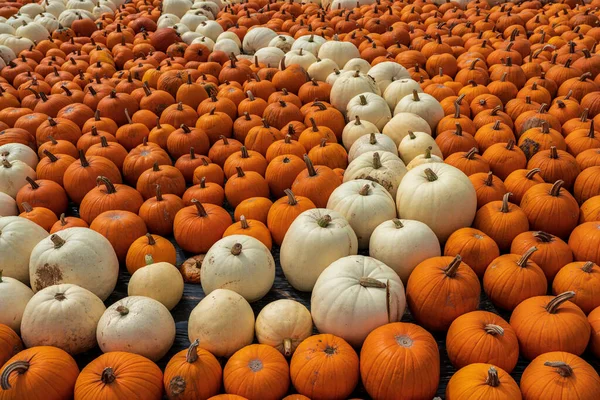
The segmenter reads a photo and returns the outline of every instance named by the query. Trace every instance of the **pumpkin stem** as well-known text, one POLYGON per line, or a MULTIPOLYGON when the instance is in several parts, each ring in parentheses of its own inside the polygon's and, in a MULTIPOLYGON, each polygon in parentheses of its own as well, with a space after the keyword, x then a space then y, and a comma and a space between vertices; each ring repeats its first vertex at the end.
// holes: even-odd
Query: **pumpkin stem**
POLYGON ((198 357, 197 349, 199 345, 199 341, 197 338, 195 341, 191 343, 186 354, 186 362, 191 364, 197 361, 198 357))
POLYGON ((150 233, 146 233, 145 237, 146 236, 148 240, 148 245, 152 246, 156 245, 156 242, 152 235, 150 233))
POLYGON ((498 335, 503 336, 504 334, 504 330, 501 326, 493 324, 486 324, 484 327, 485 332, 492 335, 498 335))
POLYGON ((208 215, 205 209, 200 202, 196 199, 192 199, 191 201, 193 205, 195 205, 197 209, 197 212, 198 216, 203 217, 207 217, 208 215))
POLYGON ((103 176, 98 176, 96 180, 97 186, 104 185, 106 188, 106 192, 107 194, 111 194, 116 193, 116 189, 113 183, 107 178, 103 176))
POLYGON ((152 255, 150 254, 146 254, 144 257, 145 264, 148 265, 154 264, 154 259, 152 255))
POLYGON ((432 156, 431 152, 432 150, 432 146, 427 146, 429 147, 425 150, 424 159, 429 159, 433 158, 430 156, 432 156))
POLYGON ((594 265, 594 263, 590 261, 587 261, 582 267, 581 269, 585 272, 587 273, 591 273, 593 269, 594 265))
POLYGON ((129 313, 129 309, 126 307, 122 305, 121 305, 116 308, 116 311, 120 313, 121 316, 124 316, 128 314, 129 313))
POLYGON ((562 293, 554 297, 545 307, 548 313, 553 314, 557 312, 559 306, 566 301, 567 301, 574 297, 576 293, 573 291, 568 291, 563 293, 562 293))
POLYGON ((530 180, 535 176, 535 174, 539 173, 542 171, 538 168, 533 168, 535 169, 532 169, 526 173, 525 177, 530 180))
POLYGON ((0 386, 2 390, 6 391, 12 388, 9 382, 9 378, 12 373, 16 372, 20 374, 25 373, 29 369, 30 365, 29 361, 18 360, 20 361, 15 361, 7 365, 6 366, 0 377, 0 386))
POLYGON ((557 148, 555 146, 551 146, 550 149, 550 154, 549 154, 551 159, 557 159, 559 158, 557 148))
MULTIPOLYGON (((53 154, 47 150, 44 150, 43 152, 51 161, 52 162, 57 162, 59 159, 53 154)), ((7 159, 3 159, 2 162, 5 168, 6 167, 8 166, 6 165, 7 163, 9 168, 11 166, 7 159)))
POLYGON ((292 341, 290 338, 286 338, 283 340, 284 356, 288 357, 292 355, 292 341))
POLYGON ((371 133, 370 135, 370 139, 369 142, 372 146, 373 145, 377 144, 377 142, 376 138, 375 133, 371 133))
POLYGON ((328 226, 332 219, 330 215, 325 215, 323 216, 317 220, 317 223, 320 227, 325 228, 328 226))
POLYGON ((81 148, 79 151, 79 156, 82 168, 83 167, 89 167, 90 164, 89 163, 87 159, 83 150, 81 148))
POLYGON ((56 234, 54 234, 50 236, 50 240, 52 241, 54 245, 54 249, 57 249, 63 246, 66 242, 66 241, 56 234))
POLYGON ((490 170, 484 182, 485 185, 490 187, 493 186, 493 174, 490 170))
POLYGON ((249 229, 250 227, 248 222, 245 216, 243 215, 241 215, 240 218, 240 224, 243 230, 244 229, 249 229))
POLYGON ((368 103, 366 98, 364 94, 363 96, 362 93, 359 97, 360 103, 362 106, 366 106, 368 103))
POLYGON ((493 387, 498 387, 500 384, 500 382, 497 369, 495 367, 491 366, 488 371, 488 376, 486 379, 486 384, 493 387))
POLYGON ((546 361, 543 365, 555 368, 556 368, 556 372, 563 377, 568 377, 572 376, 573 372, 573 370, 569 365, 564 362, 560 361, 546 361))
POLYGON ((443 270, 446 275, 447 276, 451 278, 455 277, 459 266, 460 266, 462 259, 462 258, 458 253, 456 256, 449 265, 445 268, 443 270))
POLYGON ((291 189, 285 189, 284 192, 287 195, 288 199, 288 205, 294 206, 298 204, 296 199, 291 189))
POLYGON ((310 177, 313 177, 317 175, 317 173, 312 162, 308 156, 308 155, 305 154, 303 158, 307 167, 308 172, 310 177))
POLYGON ((363 196, 365 196, 369 195, 370 187, 370 185, 369 184, 365 184, 359 191, 358 193, 363 196))
POLYGON ((246 159, 244 158, 249 158, 249 154, 247 148, 244 146, 242 146, 240 150, 241 152, 241 158, 246 159))
POLYGON ((368 277, 361 277, 359 280, 359 284, 364 287, 379 288, 387 288, 387 287, 386 283, 384 283, 374 278, 368 277))
POLYGON ((510 211, 509 206, 509 197, 513 194, 510 192, 506 192, 503 197, 501 209, 500 211, 503 213, 507 213, 510 211))
POLYGON ((524 254, 522 256, 517 263, 518 266, 522 268, 525 268, 527 265, 527 263, 532 254, 538 250, 537 247, 533 246, 524 254))
POLYGON ((156 200, 159 201, 163 201, 162 193, 161 188, 161 187, 158 183, 156 186, 156 200))
POLYGON ((562 180, 557 180, 553 185, 550 192, 550 195, 557 197, 560 195, 560 191, 563 185, 564 185, 564 181, 562 180))
POLYGON ((241 178, 245 176, 245 174, 243 170, 240 166, 237 166, 236 169, 237 173, 237 177, 241 178))
POLYGON ((413 90, 412 95, 413 93, 413 101, 420 101, 420 98, 419 98, 417 90, 413 90))
POLYGON ((241 254, 242 250, 242 244, 238 243, 236 243, 232 246, 231 250, 231 254, 235 256, 239 256, 241 254))
POLYGON ((404 227, 404 226, 400 219, 396 218, 395 217, 392 221, 397 229, 400 229, 404 227))
POLYGON ((436 175, 434 171, 429 168, 426 168, 424 172, 429 182, 432 182, 438 180, 438 176, 436 175))
POLYGON ((31 177, 27 176, 25 179, 30 185, 33 190, 35 190, 39 188, 39 186, 31 177))
POLYGON ((376 151, 373 155, 373 163, 372 161, 373 167, 374 169, 378 169, 382 167, 382 165, 379 153, 377 152, 376 151))
POLYGON ((590 125, 589 132, 587 136, 588 137, 593 139, 595 137, 594 120, 592 120, 594 119, 590 120, 590 125))
POLYGON ((408 130, 407 133, 408 131, 408 136, 409 136, 411 140, 415 140, 416 138, 416 136, 413 131, 408 130))
POLYGON ((113 369, 110 367, 106 367, 102 372, 101 376, 101 380, 104 385, 113 383, 116 379, 113 369))
POLYGON ((510 139, 507 143, 506 147, 504 147, 508 150, 513 150, 513 149, 515 145, 515 141, 512 139, 510 139))
POLYGON ((24 211, 28 213, 33 211, 33 207, 27 202, 23 202, 22 201, 21 206, 24 210, 24 211))
POLYGON ((61 224, 62 227, 66 226, 67 222, 65 218, 65 213, 61 213, 59 220, 61 224))

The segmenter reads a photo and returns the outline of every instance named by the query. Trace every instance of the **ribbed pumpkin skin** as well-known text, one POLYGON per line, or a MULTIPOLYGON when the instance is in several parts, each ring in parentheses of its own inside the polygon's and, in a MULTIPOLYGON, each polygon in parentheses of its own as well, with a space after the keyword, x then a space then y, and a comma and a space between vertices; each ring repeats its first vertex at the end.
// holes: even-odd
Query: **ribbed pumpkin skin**
POLYGON ((145 400, 161 400, 163 391, 162 382, 162 373, 158 366, 148 359, 140 355, 124 352, 110 352, 102 355, 91 362, 81 371, 75 386, 75 400, 118 400, 136 396, 145 400), (115 380, 110 383, 104 383, 102 379, 103 371, 107 368, 112 368, 115 380))
POLYGON ((79 374, 79 369, 74 359, 66 352, 55 347, 47 346, 38 346, 21 351, 6 362, 0 371, 0 376, 13 362, 24 361, 29 363, 29 369, 21 373, 16 372, 11 373, 8 379, 11 389, 7 390, 0 389, 0 400, 64 400, 72 397, 75 383, 79 374))
POLYGON ((398 394, 402 392, 402 399, 430 399, 435 395, 439 382, 440 361, 437 343, 429 332, 417 325, 408 323, 396 322, 379 327, 370 333, 363 344, 360 356, 360 369, 363 385, 372 398, 384 400, 391 400, 398 399, 398 394))
POLYGON ((12 357, 19 352, 23 350, 23 345, 20 338, 9 326, 0 323, 0 365, 4 365, 6 361, 12 357))
POLYGON ((588 316, 588 320, 590 324, 591 328, 591 334, 589 346, 590 351, 598 358, 600 358, 600 307, 595 308, 588 316))
POLYGON ((461 228, 453 233, 446 242, 444 248, 444 256, 453 256, 457 254, 461 255, 463 262, 470 266, 479 277, 483 277, 485 271, 488 265, 501 254, 498 247, 494 240, 479 230, 472 228, 461 228))
POLYGON ((476 363, 467 366, 461 369, 454 374, 448 383, 446 390, 446 400, 469 400, 474 399, 497 400, 518 400, 522 399, 521 393, 519 387, 511 376, 505 371, 490 364, 476 363), (495 368, 497 372, 499 382, 499 386, 492 386, 487 384, 488 372, 491 367, 495 368))
POLYGON ((522 233, 515 237, 511 245, 510 254, 523 254, 530 248, 535 246, 538 250, 531 255, 530 259, 536 263, 543 271, 548 281, 551 281, 561 268, 567 264, 573 261, 573 256, 570 248, 563 240, 553 235, 538 231, 530 231, 522 233))
POLYGON ((228 361, 223 371, 223 379, 226 392, 241 395, 253 400, 279 400, 287 393, 289 385, 289 368, 287 362, 282 354, 274 348, 268 345, 258 344, 252 344, 237 351, 228 361))

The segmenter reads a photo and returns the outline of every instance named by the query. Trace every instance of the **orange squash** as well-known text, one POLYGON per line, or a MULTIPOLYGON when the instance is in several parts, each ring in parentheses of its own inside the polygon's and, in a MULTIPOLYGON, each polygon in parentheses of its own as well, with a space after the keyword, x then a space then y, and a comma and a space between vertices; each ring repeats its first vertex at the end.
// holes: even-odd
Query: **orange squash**
POLYGON ((237 222, 228 227, 226 231, 224 232, 223 237, 234 235, 245 235, 253 237, 263 243, 270 251, 272 247, 271 233, 265 224, 260 221, 251 219, 246 219, 244 215, 240 215, 239 222, 237 222))
POLYGON ((273 239, 277 245, 281 245, 287 231, 292 223, 298 215, 305 211, 316 207, 310 199, 300 196, 295 196, 290 189, 286 189, 285 192, 286 196, 275 201, 269 210, 267 218, 267 224, 268 228, 271 232, 273 239))
POLYGON ((478 277, 482 278, 487 267, 492 261, 500 255, 499 248, 492 238, 488 236, 483 232, 473 228, 461 228, 453 233, 446 242, 444 248, 444 256, 460 255, 465 263, 471 267, 478 277))
POLYGON ((599 291, 600 285, 600 267, 591 261, 585 262, 573 262, 566 265, 562 268, 555 277, 552 286, 553 293, 557 294, 568 291, 574 291, 576 294, 572 301, 581 308, 584 313, 588 314, 597 307, 600 306, 600 295, 599 291))
POLYGON ((252 197, 243 201, 235 208, 234 213, 234 221, 240 221, 241 216, 244 215, 248 219, 256 220, 261 222, 266 225, 267 221, 267 216, 271 207, 274 203, 266 197, 252 197))
POLYGON ((314 166, 309 157, 305 154, 304 159, 306 165, 306 169, 299 173, 291 187, 292 191, 298 195, 309 198, 317 207, 325 208, 330 195, 341 183, 332 169, 326 166, 314 166))
POLYGON ((135 240, 128 249, 125 264, 126 262, 126 267, 130 274, 133 274, 138 269, 147 265, 146 258, 147 254, 151 256, 154 262, 166 262, 172 264, 176 264, 176 249, 170 241, 160 236, 148 233, 145 235, 135 240))
POLYGON ((120 261, 125 261, 126 255, 129 248, 134 241, 147 233, 147 229, 144 220, 137 215, 129 211, 115 210, 110 210, 102 213, 97 216, 90 225, 90 229, 94 230, 107 238, 113 247, 117 256, 120 261))
POLYGON ((462 368, 454 374, 448 383, 445 394, 447 400, 468 400, 474 398, 479 398, 503 400, 517 400, 521 399, 521 393, 519 387, 512 377, 507 372, 502 369, 490 364, 480 363, 475 363, 462 368))
POLYGON ((480 230, 490 236, 497 244, 500 249, 508 249, 516 236, 529 230, 529 224, 527 216, 517 205, 508 202, 511 193, 505 193, 501 201, 493 201, 486 204, 477 211, 473 225, 475 228, 480 230))
POLYGON ((100 214, 105 211, 114 210, 124 210, 137 214, 144 200, 139 192, 129 186, 121 184, 114 184, 107 178, 103 176, 97 176, 97 186, 85 195, 80 205, 79 212, 82 219, 89 224, 100 214))
MULTIPOLYGON (((16 354, 23 350, 23 344, 20 338, 15 331, 14 331, 8 326, 0 323, 0 364, 4 365, 6 361, 13 357, 16 354)), ((1 279, 1 273, 0 275, 0 281, 1 279)))
POLYGON ((182 249, 195 254, 206 253, 212 245, 220 239, 227 228, 231 223, 231 218, 228 212, 219 206, 208 204, 202 204, 194 198, 192 200, 193 205, 181 209, 176 215, 173 224, 173 230, 175 239, 182 249))

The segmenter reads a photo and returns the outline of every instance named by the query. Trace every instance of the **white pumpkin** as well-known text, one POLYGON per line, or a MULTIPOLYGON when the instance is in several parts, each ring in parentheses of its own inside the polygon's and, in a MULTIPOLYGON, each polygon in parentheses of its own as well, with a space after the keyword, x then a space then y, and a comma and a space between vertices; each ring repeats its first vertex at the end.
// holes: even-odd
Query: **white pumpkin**
MULTIPOLYGON (((302 48, 306 51, 310 52, 314 55, 317 56, 319 52, 320 47, 328 40, 318 35, 310 35, 304 35, 295 40, 291 48, 293 50, 298 50, 302 48)), ((331 60, 332 61, 335 63, 335 61, 331 60)))
POLYGON ((342 258, 334 262, 323 271, 316 283, 311 298, 311 312, 316 328, 322 333, 328 333, 341 337, 353 346, 360 347, 369 333, 378 327, 388 323, 400 321, 405 311, 406 302, 403 284, 397 274, 389 267, 380 261, 370 257, 356 255, 342 258))
POLYGON ((30 288, 18 280, 10 277, 2 277, 2 272, 0 269, 0 324, 4 324, 8 326, 16 332, 19 333, 23 313, 28 302, 34 294, 30 288))
POLYGON ((200 23, 208 20, 208 19, 201 10, 189 10, 181 17, 180 22, 186 25, 191 31, 195 31, 200 23))
POLYGON ((17 13, 9 18, 6 22, 6 23, 11 25, 15 30, 21 26, 25 23, 28 23, 33 21, 33 19, 29 16, 30 15, 17 13))
POLYGON ((244 37, 242 42, 242 46, 244 53, 251 55, 260 49, 268 46, 271 40, 277 36, 276 32, 268 28, 264 27, 256 27, 249 30, 244 37))
POLYGON ((36 293, 27 304, 23 313, 21 325, 21 337, 26 347, 41 346, 54 346, 74 355, 90 350, 96 346, 96 327, 106 308, 101 300, 90 291, 73 284, 62 284, 50 286, 36 293))
POLYGON ((332 262, 342 257, 357 254, 358 248, 358 243, 356 235, 347 220, 338 212, 323 208, 315 208, 303 212, 291 224, 285 236, 280 249, 280 262, 287 281, 296 289, 302 291, 311 291, 320 273, 332 262))
POLYGON ((327 41, 320 46, 317 56, 321 59, 331 59, 341 68, 345 68, 346 63, 353 58, 360 58, 360 53, 357 47, 353 43, 339 40, 336 34, 332 40, 327 41))
POLYGON ((442 158, 443 155, 437 144, 431 135, 425 132, 415 132, 409 131, 409 134, 403 138, 398 148, 398 152, 403 162, 407 165, 416 157, 425 154, 429 148, 431 153, 432 154, 442 158))
POLYGON ((361 155, 365 153, 373 151, 384 152, 389 152, 395 155, 398 154, 394 141, 386 135, 379 133, 369 133, 371 134, 362 136, 355 140, 348 154, 348 161, 351 162, 361 155))
POLYGON ((344 128, 342 135, 342 141, 345 148, 349 150, 358 138, 373 133, 379 133, 379 129, 373 123, 369 121, 362 121, 358 115, 354 119, 349 122, 344 128))
POLYGON ((306 70, 317 60, 316 56, 311 53, 301 48, 297 50, 291 50, 287 52, 284 58, 286 65, 297 64, 301 66, 306 70))
POLYGON ((63 230, 40 241, 32 251, 29 263, 29 273, 32 289, 36 292, 48 286, 66 283, 75 284, 89 290, 101 299, 105 301, 115 288, 119 270, 119 265, 117 257, 111 244, 104 236, 88 228, 73 227, 63 230))
POLYGON ((19 211, 17 207, 16 201, 10 196, 0 191, 0 217, 7 216, 14 216, 19 215, 19 211))
POLYGON ((160 302, 169 310, 173 309, 179 302, 183 294, 184 286, 184 282, 180 272, 174 265, 166 262, 162 262, 154 263, 151 256, 147 254, 146 259, 147 265, 136 270, 132 276, 128 284, 128 296, 145 296, 151 298, 160 302))
MULTIPOLYGON (((182 24, 181 22, 172 26, 172 30, 173 28, 180 36, 188 32, 190 32, 190 29, 186 26, 188 25, 182 24)), ((198 34, 202 35, 201 33, 195 32, 193 33, 198 33, 198 34)))
POLYGON ((191 343, 198 339, 201 347, 218 357, 228 357, 243 347, 251 344, 254 338, 254 314, 248 302, 240 295, 230 290, 224 289, 217 289, 201 300, 191 312, 188 323, 188 337, 191 343))
POLYGON ((368 74, 374 78, 380 89, 383 94, 388 86, 393 82, 399 80, 410 78, 410 75, 406 69, 400 64, 396 62, 387 61, 377 64, 369 69, 368 74))
POLYGON ((392 119, 385 126, 381 132, 392 138, 398 147, 404 137, 408 135, 408 131, 419 132, 425 132, 431 134, 432 130, 427 121, 418 115, 413 113, 403 113, 394 114, 392 119))
POLYGON ((353 72, 345 72, 338 76, 332 86, 330 94, 330 101, 333 106, 345 114, 348 104, 353 97, 368 92, 380 95, 379 89, 374 80, 370 77, 357 71, 353 72))
POLYGON ((377 183, 372 181, 362 179, 346 181, 334 190, 330 196, 327 204, 327 208, 337 211, 345 217, 357 236, 359 249, 367 249, 369 246, 369 241, 372 233, 379 224, 385 221, 396 217, 396 209, 394 200, 391 195, 384 187, 377 183))
POLYGON ((346 113, 348 120, 353 120, 357 116, 364 120, 369 121, 376 125, 379 131, 387 124, 392 117, 391 112, 387 106, 386 101, 380 96, 370 92, 355 95, 347 104, 346 113))
POLYGON ((381 152, 375 151, 371 151, 362 154, 352 161, 348 166, 344 173, 344 182, 356 179, 367 179, 379 183, 396 199, 396 195, 399 185, 407 171, 405 165, 398 156, 390 152, 385 151, 381 152))
MULTIPOLYGON (((229 55, 232 54, 236 55, 236 56, 241 54, 241 51, 237 43, 230 39, 223 39, 210 45, 212 46, 212 51, 222 51, 229 55)), ((202 43, 202 41, 196 41, 196 43, 202 43)), ((210 38, 204 38, 206 39, 212 41, 210 38)))
POLYGON ((223 29, 220 24, 215 21, 207 20, 209 21, 204 21, 199 23, 195 30, 195 32, 202 34, 207 37, 214 41, 216 41, 219 35, 223 33, 223 29))
POLYGON ((16 160, 20 160, 28 165, 33 169, 35 169, 37 165, 38 161, 37 153, 28 146, 20 143, 9 143, 4 145, 0 146, 0 157, 4 158, 11 162, 16 160))
POLYGON ((157 27, 160 28, 164 28, 171 27, 176 24, 180 22, 180 18, 177 16, 173 14, 163 13, 159 18, 157 22, 157 27))
POLYGON ((19 160, 9 161, 3 158, 0 162, 0 191, 14 198, 21 187, 25 186, 27 183, 26 178, 28 177, 36 181, 37 174, 29 165, 19 160))
POLYGON ((275 66, 279 65, 282 59, 284 58, 285 54, 282 50, 276 47, 269 47, 271 46, 260 49, 255 52, 254 56, 259 60, 259 62, 264 64, 268 66, 275 66))
POLYGON ((340 70, 336 69, 333 69, 335 70, 331 73, 329 75, 326 80, 326 83, 333 85, 338 78, 342 76, 342 72, 340 70))
POLYGON ((0 40, 0 45, 6 46, 12 50, 14 54, 18 55, 23 51, 28 49, 33 46, 34 46, 34 42, 27 38, 10 35, 2 36, 6 34, 2 34, 0 40))
MULTIPOLYGON (((200 36, 192 40, 192 44, 201 44, 205 46, 212 52, 216 43, 211 39, 207 37, 203 36, 200 36)), ((236 47, 232 45, 231 45, 231 41, 228 41, 228 45, 232 47, 231 48, 231 52, 239 54, 240 50, 236 47)), ((193 32, 196 34, 198 33, 193 32)))
POLYGON ((170 13, 176 15, 180 18, 185 15, 185 13, 192 7, 192 2, 187 0, 164 0, 162 3, 162 11, 166 13, 170 13))
POLYGON ((229 31, 225 31, 218 36, 216 41, 215 43, 221 40, 227 39, 231 39, 232 40, 241 48, 241 41, 237 35, 233 32, 229 31))
POLYGON ((82 10, 89 11, 90 11, 90 13, 95 5, 93 1, 89 0, 68 0, 66 4, 67 9, 80 11, 82 10))
POLYGON ((58 20, 60 24, 64 27, 70 27, 74 21, 79 19, 84 18, 94 19, 91 10, 93 10, 93 6, 89 11, 82 9, 66 9, 59 15, 58 20))
POLYGON ((66 9, 66 5, 61 1, 55 1, 49 3, 45 5, 45 8, 46 12, 50 13, 56 17, 57 19, 66 9))
POLYGON ((296 301, 287 299, 280 299, 268 304, 261 310, 256 319, 255 330, 257 339, 259 343, 269 345, 275 348, 287 357, 291 356, 297 347, 303 340, 312 335, 313 326, 311 314, 305 306, 296 301))
POLYGON ((407 112, 417 114, 427 121, 431 129, 435 129, 438 123, 445 115, 442 107, 436 98, 426 93, 419 93, 413 89, 413 93, 402 98, 397 104, 394 110, 394 115, 407 112))
POLYGON ((35 3, 31 3, 29 4, 25 4, 19 9, 19 13, 29 15, 30 18, 34 18, 45 11, 44 7, 42 5, 35 3))
POLYGON ((3 23, 0 23, 0 34, 5 34, 14 35, 15 31, 15 28, 14 28, 9 24, 5 22, 1 22, 3 23))
POLYGON ((348 61, 347 61, 345 65, 344 66, 344 71, 358 71, 362 73, 367 74, 371 66, 369 62, 361 58, 354 58, 348 61))
POLYGON ((99 18, 105 13, 110 13, 116 11, 107 5, 97 5, 92 9, 92 13, 95 18, 99 18))
POLYGON ((2 267, 4 276, 14 278, 26 284, 29 284, 29 262, 31 253, 35 246, 42 240, 48 236, 48 232, 35 223, 25 218, 14 216, 5 216, 0 218, 0 253, 2 256, 2 267))
MULTIPOLYGON (((48 15, 36 17, 35 22, 36 22, 43 26, 48 32, 52 32, 59 28, 60 26, 56 17, 51 14, 47 13, 46 14, 48 15)), ((96 6, 94 10, 96 10, 97 7, 96 6)))
POLYGON ((337 65, 333 60, 327 59, 322 60, 320 59, 316 59, 318 60, 309 66, 307 72, 311 78, 320 81, 326 81, 327 77, 335 71, 333 70, 340 69, 337 65))
POLYGON ((201 10, 211 14, 207 16, 211 19, 216 19, 217 15, 219 12, 222 5, 221 0, 199 1, 196 0, 192 6, 192 9, 197 10, 201 10))
POLYGON ((424 92, 419 83, 414 80, 409 78, 402 79, 396 80, 390 83, 383 92, 383 96, 387 103, 391 111, 393 111, 400 100, 404 97, 411 94, 415 90, 419 93, 424 92))
POLYGON ((194 32, 187 32, 182 35, 181 36, 182 41, 189 45, 194 43, 194 40, 201 38, 205 38, 205 37, 198 33, 194 32))
MULTIPOLYGON (((16 56, 14 52, 8 47, 4 45, 0 45, 0 59, 2 59, 5 63, 9 63, 11 61, 16 58, 16 56)), ((5 24, 0 24, 0 26, 2 25, 9 26, 5 24)), ((1 29, 0 28, 0 33, 2 33, 1 29)), ((0 147, 1 148, 2 148, 6 145, 0 147)))
POLYGON ((410 170, 420 165, 430 163, 442 163, 444 162, 442 158, 436 155, 432 155, 432 146, 429 146, 425 151, 425 153, 417 156, 411 160, 407 166, 407 170, 410 170))
POLYGON ((203 290, 207 294, 217 289, 229 289, 241 295, 249 302, 253 302, 263 298, 271 288, 275 278, 275 263, 270 251, 263 243, 253 237, 245 235, 231 235, 221 239, 212 246, 206 254, 201 270, 201 282, 203 290))
MULTIPOLYGON (((356 1, 352 0, 332 0, 331 3, 330 9, 332 10, 336 10, 342 8, 350 10, 354 8, 359 4, 360 6, 374 4, 376 0, 361 0, 357 3, 356 1)), ((326 3, 327 3, 331 2, 329 0, 325 0, 326 3)), ((326 4, 324 4, 323 3, 323 7, 326 7, 326 4)))
POLYGON ((289 52, 291 50, 294 43, 294 38, 288 35, 278 35, 278 36, 274 38, 269 42, 268 47, 274 47, 278 48, 284 52, 285 53, 289 52))
POLYGON ((153 361, 161 359, 170 349, 175 339, 176 329, 174 320, 170 313, 164 305, 153 299, 142 296, 124 297, 107 308, 97 324, 96 335, 99 347, 105 353, 113 351, 123 351, 138 354, 148 358, 153 361))
POLYGON ((400 218, 417 220, 426 224, 434 231, 440 242, 445 242, 451 233, 461 228, 470 226, 476 213, 477 200, 475 190, 469 179, 461 170, 444 163, 431 163, 418 166, 407 172, 399 186, 396 198, 397 207, 400 218))
POLYGON ((419 263, 429 258, 440 256, 441 252, 440 244, 436 235, 427 225, 419 221, 403 219, 394 219, 383 222, 376 227, 371 236, 368 255, 384 263, 394 270, 399 276, 403 283, 406 285, 411 272, 419 263))

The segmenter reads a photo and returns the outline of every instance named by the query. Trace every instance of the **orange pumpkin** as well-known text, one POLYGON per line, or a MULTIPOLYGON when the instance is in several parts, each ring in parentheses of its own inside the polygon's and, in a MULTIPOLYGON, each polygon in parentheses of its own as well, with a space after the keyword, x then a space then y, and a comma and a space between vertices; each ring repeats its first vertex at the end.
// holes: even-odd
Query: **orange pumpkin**
POLYGON ((444 256, 460 255, 465 263, 471 267, 478 277, 482 278, 487 267, 492 261, 500 255, 498 246, 494 240, 481 231, 473 228, 461 228, 453 233, 447 240, 444 247, 444 256))
POLYGON ((517 206, 507 201, 512 193, 505 193, 503 197, 502 201, 493 201, 488 203, 479 209, 476 214, 473 226, 490 236, 498 245, 499 249, 507 249, 517 235, 528 230, 529 226, 527 217, 523 211, 517 206))
POLYGON ((185 191, 186 185, 185 179, 182 173, 175 167, 168 165, 164 165, 160 166, 158 163, 154 163, 153 167, 143 172, 139 177, 136 186, 137 191, 142 195, 145 200, 155 195, 156 191, 156 186, 160 185, 162 192, 166 194, 174 194, 181 197, 185 191))
POLYGON ((229 177, 225 185, 225 193, 227 200, 231 206, 236 207, 244 200, 254 197, 268 197, 269 193, 268 185, 265 179, 261 175, 256 172, 252 171, 245 172, 241 167, 236 167, 237 174, 229 177))
POLYGON ((540 175, 541 170, 538 168, 534 168, 529 170, 523 169, 519 169, 514 171, 505 179, 504 184, 506 192, 512 192, 512 199, 514 204, 519 205, 524 195, 528 189, 540 183, 544 183, 543 179, 540 175))
POLYGON ((252 197, 243 201, 235 208, 234 213, 234 220, 239 222, 242 215, 246 216, 247 219, 251 219, 259 221, 266 225, 267 221, 267 216, 271 207, 274 204, 271 200, 265 197, 252 197))
POLYGON ((591 327, 591 331, 590 344, 589 349, 595 357, 600 357, 600 307, 596 307, 593 311, 589 313, 588 318, 589 323, 591 327))
POLYGON ((54 224, 50 230, 50 234, 52 234, 60 231, 66 229, 73 227, 83 227, 88 228, 89 226, 85 221, 79 218, 75 217, 66 217, 63 212, 60 216, 58 221, 54 224))
POLYGON ((485 173, 476 173, 469 176, 469 179, 475 189, 477 197, 477 208, 479 209, 488 203, 494 201, 501 201, 504 195, 507 191, 503 182, 491 172, 485 173))
POLYGON ((234 235, 245 235, 253 237, 263 243, 271 251, 272 244, 271 233, 265 224, 260 221, 251 219, 246 219, 244 215, 240 215, 239 222, 237 222, 228 227, 226 231, 224 232, 223 237, 234 235))
POLYGON ((137 215, 129 211, 115 210, 110 210, 102 213, 97 216, 90 225, 90 229, 94 230, 107 238, 113 247, 117 256, 120 261, 124 261, 128 250, 132 243, 138 238, 147 234, 147 229, 144 220, 137 215))
POLYGON ((224 189, 216 183, 210 182, 206 183, 206 177, 202 177, 199 184, 189 187, 185 192, 182 197, 183 202, 186 207, 192 205, 191 200, 194 198, 198 199, 201 203, 208 203, 222 206, 225 196, 224 189))
MULTIPOLYGON (((16 354, 23 350, 23 345, 20 338, 15 331, 14 331, 8 326, 0 323, 0 364, 4 365, 6 361, 13 357, 16 354)), ((1 281, 1 272, 0 274, 0 283, 1 281)))
POLYGON ((573 256, 568 244, 558 237, 542 231, 530 231, 519 234, 512 242, 510 250, 510 254, 523 254, 532 247, 539 249, 530 256, 530 260, 536 263, 543 271, 548 281, 551 282, 558 271, 567 264, 573 261, 573 256))
POLYGON ((275 202, 269 210, 267 218, 267 225, 276 244, 281 245, 287 231, 292 223, 298 215, 305 211, 316 207, 310 199, 300 196, 295 196, 290 189, 286 189, 285 192, 286 196, 281 198, 275 202))
POLYGON ((192 199, 192 206, 182 208, 176 215, 173 224, 173 230, 175 239, 182 249, 195 254, 206 253, 214 243, 221 239, 224 232, 231 223, 231 218, 228 212, 219 206, 210 204, 202 204, 195 199, 192 199))
POLYGON ((58 220, 56 216, 50 209, 43 207, 32 207, 28 202, 23 202, 20 207, 24 211, 18 216, 24 218, 25 218, 35 223, 47 231, 49 231, 52 227, 58 220))
POLYGON ((569 239, 568 244, 573 253, 574 259, 580 261, 591 261, 597 264, 600 263, 600 248, 599 244, 600 236, 600 222, 598 221, 584 223, 578 226, 573 230, 569 239))
POLYGON ((332 169, 326 166, 314 166, 309 157, 305 154, 304 159, 306 165, 306 169, 299 173, 295 180, 292 184, 291 189, 295 194, 309 198, 318 208, 325 208, 330 195, 341 183, 332 169))
POLYGON ((600 266, 590 261, 585 262, 573 262, 566 265, 559 271, 554 280, 552 286, 553 293, 556 294, 568 291, 574 291, 576 294, 572 301, 581 308, 584 313, 588 314, 593 310, 600 305, 599 299, 600 295, 598 292, 600 277, 600 266))
POLYGON ((100 214, 105 211, 114 210, 125 210, 137 214, 144 201, 138 191, 126 185, 118 184, 114 184, 107 178, 103 176, 97 176, 97 186, 86 194, 80 205, 79 212, 82 219, 89 224, 100 214))
MULTIPOLYGON (((28 182, 28 185, 24 185, 17 193, 15 200, 18 206, 25 202, 34 207, 44 207, 51 210, 55 215, 59 215, 65 211, 68 204, 68 200, 65 191, 60 185, 53 181, 49 180, 34 180, 28 176, 24 179, 28 182)), ((24 210, 20 207, 20 211, 24 210)))
POLYGON ((147 265, 146 258, 147 254, 151 256, 154 262, 166 262, 172 264, 176 264, 176 249, 170 241, 160 236, 148 233, 145 235, 135 240, 128 249, 125 263, 128 271, 131 275, 138 269, 147 265))
POLYGON ((97 176, 103 176, 109 179, 113 183, 122 183, 120 171, 113 162, 106 158, 99 156, 93 156, 87 157, 81 149, 79 155, 79 160, 75 161, 65 170, 63 178, 64 188, 69 196, 75 203, 80 204, 87 193, 93 189, 96 185, 97 176))
POLYGON ((466 400, 474 398, 479 398, 505 400, 516 400, 521 399, 521 393, 517 384, 511 376, 507 372, 500 368, 490 364, 480 363, 475 363, 462 368, 454 374, 448 383, 445 394, 447 400, 466 400))

